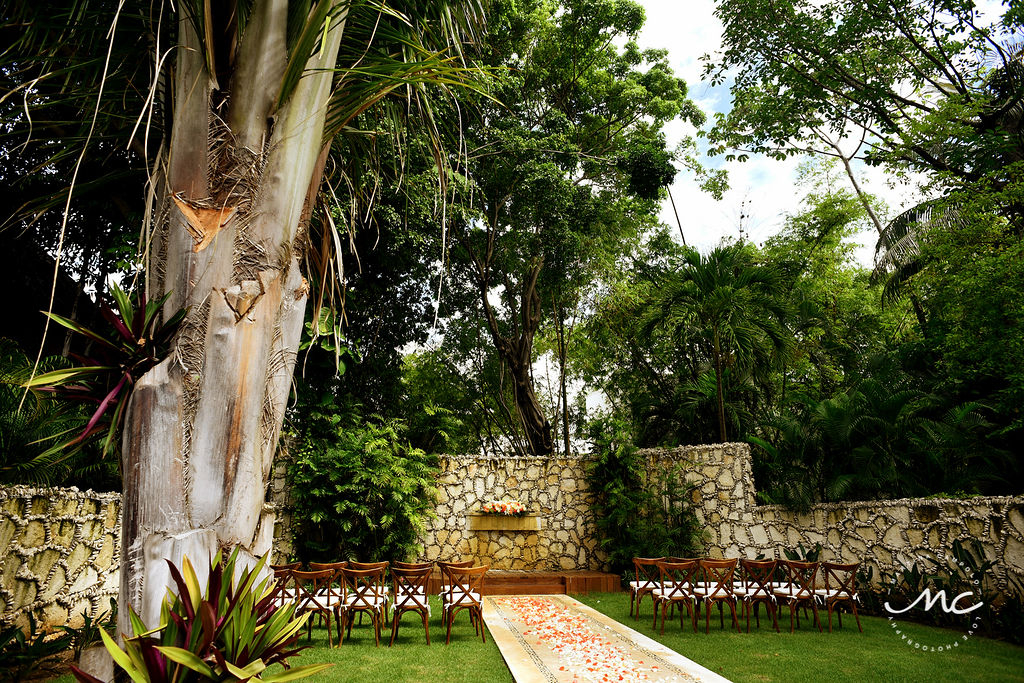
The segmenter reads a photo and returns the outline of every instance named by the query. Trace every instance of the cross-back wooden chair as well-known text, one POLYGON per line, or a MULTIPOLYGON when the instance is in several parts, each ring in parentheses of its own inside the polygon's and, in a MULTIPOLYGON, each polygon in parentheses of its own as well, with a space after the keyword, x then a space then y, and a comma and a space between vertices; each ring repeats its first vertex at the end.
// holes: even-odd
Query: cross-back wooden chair
POLYGON ((446 644, 450 643, 451 628, 456 614, 463 609, 468 610, 476 632, 481 636, 484 643, 486 643, 485 629, 482 618, 482 602, 484 578, 491 565, 485 565, 476 567, 447 567, 452 583, 452 589, 447 602, 443 604, 443 615, 446 626, 446 644))
MULTIPOLYGON (((360 570, 373 570, 384 569, 378 591, 388 599, 390 595, 390 585, 387 578, 387 573, 390 565, 388 561, 363 562, 355 561, 348 561, 346 568, 360 570)), ((385 607, 385 622, 389 620, 388 605, 386 602, 385 607)), ((362 622, 362 613, 360 613, 360 626, 362 622)))
MULTIPOLYGON (((665 617, 670 607, 674 607, 676 603, 685 603, 695 633, 697 631, 696 622, 696 598, 693 591, 694 585, 699 568, 699 562, 691 560, 684 562, 658 562, 656 566, 659 572, 658 585, 650 592, 654 603, 654 613, 652 628, 656 627, 659 605, 662 611, 661 633, 664 634, 665 617)), ((680 605, 680 626, 683 627, 683 611, 680 605)))
POLYGON ((824 576, 824 588, 819 588, 814 591, 818 599, 822 601, 828 612, 829 631, 832 632, 832 615, 834 608, 838 616, 840 629, 842 627, 842 612, 835 608, 841 603, 848 603, 855 617, 859 631, 863 632, 860 622, 856 604, 858 600, 856 588, 856 574, 860 563, 851 563, 847 564, 827 562, 822 562, 819 569, 824 576))
POLYGON ((281 607, 288 603, 295 603, 297 596, 297 592, 294 584, 293 571, 301 569, 302 562, 295 562, 286 564, 270 565, 273 572, 275 581, 279 584, 280 589, 274 602, 276 607, 281 607))
MULTIPOLYGON (((292 570, 290 574, 292 578, 295 592, 296 614, 309 613, 317 615, 326 620, 328 632, 328 643, 333 647, 333 640, 331 628, 331 616, 337 614, 337 609, 342 603, 342 595, 334 585, 335 570, 326 569, 317 571, 304 571, 292 570)), ((312 619, 307 621, 307 638, 311 640, 312 619)), ((339 627, 339 642, 340 640, 340 625, 339 627)))
POLYGON ((630 616, 634 616, 637 621, 640 617, 640 602, 644 595, 652 595, 653 591, 660 586, 660 575, 658 567, 658 563, 669 559, 664 557, 649 558, 633 557, 634 571, 634 580, 629 583, 630 597, 630 616), (634 615, 634 605, 636 610, 634 615))
POLYGON ((428 568, 432 570, 435 563, 431 561, 423 562, 413 562, 391 561, 391 567, 401 569, 412 570, 428 568))
POLYGON ((694 588, 694 593, 698 601, 702 601, 705 610, 706 634, 710 629, 710 615, 712 606, 717 603, 719 608, 721 629, 724 628, 724 615, 723 604, 729 605, 736 630, 741 632, 737 616, 736 605, 737 598, 735 593, 733 581, 738 559, 700 559, 699 564, 704 580, 694 588))
POLYGON ((335 571, 348 566, 348 561, 339 561, 337 562, 309 562, 308 565, 311 571, 318 571, 328 569, 335 570, 335 571))
POLYGON ((374 630, 375 644, 379 646, 382 623, 387 619, 387 589, 383 586, 385 566, 372 569, 351 569, 352 562, 349 567, 342 568, 340 572, 344 580, 344 590, 343 601, 339 608, 339 629, 344 632, 347 625, 347 634, 350 638, 355 613, 368 613, 374 630))
POLYGON ((747 632, 750 633, 750 612, 754 612, 756 623, 759 629, 759 607, 763 602, 767 614, 772 618, 775 631, 779 631, 776 610, 776 599, 773 591, 772 580, 777 564, 775 560, 768 560, 762 561, 756 560, 740 559, 739 564, 742 573, 743 581, 740 587, 733 587, 738 599, 742 602, 747 624, 747 632))
POLYGON ((425 631, 427 645, 430 644, 428 619, 431 613, 427 591, 427 587, 432 571, 430 566, 414 569, 407 569, 392 565, 391 574, 393 584, 392 603, 392 630, 389 647, 393 644, 399 628, 400 618, 403 613, 410 611, 420 614, 425 631))
POLYGON ((816 606, 815 582, 819 567, 819 562, 804 562, 788 560, 779 560, 778 565, 784 570, 786 578, 785 585, 774 588, 773 593, 780 605, 787 604, 790 608, 791 634, 794 630, 794 612, 796 616, 796 625, 799 626, 799 606, 804 605, 809 606, 813 613, 815 623, 821 632, 822 628, 816 606))

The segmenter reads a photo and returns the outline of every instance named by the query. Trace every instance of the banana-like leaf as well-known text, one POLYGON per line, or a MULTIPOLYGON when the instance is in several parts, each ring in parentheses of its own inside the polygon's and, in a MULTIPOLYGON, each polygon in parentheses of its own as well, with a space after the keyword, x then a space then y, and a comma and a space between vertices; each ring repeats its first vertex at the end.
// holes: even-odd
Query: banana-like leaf
POLYGON ((310 664, 285 670, 279 673, 261 676, 260 680, 266 683, 285 683, 315 675, 332 667, 334 664, 310 664))
POLYGON ((157 646, 156 649, 162 654, 172 661, 182 665, 193 671, 210 679, 215 681, 215 672, 200 658, 193 653, 182 648, 170 646, 157 646))

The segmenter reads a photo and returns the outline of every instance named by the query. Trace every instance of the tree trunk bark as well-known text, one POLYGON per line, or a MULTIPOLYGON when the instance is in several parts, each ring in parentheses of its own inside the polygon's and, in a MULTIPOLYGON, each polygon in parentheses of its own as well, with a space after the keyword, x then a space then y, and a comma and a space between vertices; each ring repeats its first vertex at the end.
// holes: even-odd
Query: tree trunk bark
POLYGON ((716 381, 717 408, 720 438, 721 443, 727 443, 726 423, 724 405, 724 390, 722 376, 722 367, 720 345, 718 331, 715 329, 713 342, 714 344, 714 357, 716 381))
POLYGON ((165 176, 156 178, 163 199, 157 203, 148 290, 153 297, 171 291, 164 316, 184 307, 189 311, 169 357, 139 380, 130 399, 122 451, 124 484, 119 629, 130 634, 129 605, 150 628, 158 625, 160 605, 171 581, 165 560, 179 564, 187 554, 203 582, 209 559, 220 548, 240 547, 249 563, 270 550, 275 516, 264 504, 302 327, 307 287, 299 269, 304 239, 303 211, 311 187, 319 186, 324 118, 344 22, 335 23, 322 50, 309 59, 307 74, 284 105, 273 111, 286 60, 287 3, 271 0, 254 11, 239 57, 246 83, 232 83, 230 127, 213 104, 214 79, 207 71, 193 23, 182 4, 175 86, 177 101, 165 176))

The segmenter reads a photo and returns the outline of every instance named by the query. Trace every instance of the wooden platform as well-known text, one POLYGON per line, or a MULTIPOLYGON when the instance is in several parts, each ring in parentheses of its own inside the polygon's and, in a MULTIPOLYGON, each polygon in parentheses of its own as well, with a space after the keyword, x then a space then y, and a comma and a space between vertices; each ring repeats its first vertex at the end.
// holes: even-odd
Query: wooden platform
MULTIPOLYGON (((534 571, 512 571, 494 570, 488 572, 485 578, 483 594, 488 595, 523 595, 584 594, 594 592, 616 592, 621 590, 620 577, 614 574, 591 571, 566 571, 556 572, 534 571)), ((436 572, 431 578, 428 589, 433 595, 440 591, 440 574, 436 572)))

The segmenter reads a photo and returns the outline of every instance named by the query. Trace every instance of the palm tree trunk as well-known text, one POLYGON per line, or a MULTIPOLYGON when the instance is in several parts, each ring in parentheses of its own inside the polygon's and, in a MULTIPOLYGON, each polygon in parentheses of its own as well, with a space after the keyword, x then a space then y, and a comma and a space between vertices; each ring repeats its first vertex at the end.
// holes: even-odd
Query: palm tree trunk
POLYGON ((324 118, 344 22, 335 23, 322 50, 307 63, 307 74, 283 107, 271 112, 284 73, 287 2, 267 2, 251 15, 232 86, 230 125, 222 121, 211 96, 214 85, 185 3, 182 8, 175 89, 179 94, 164 177, 156 178, 163 195, 158 205, 151 258, 155 267, 147 285, 151 295, 170 291, 165 316, 185 306, 189 312, 169 357, 139 380, 130 400, 122 448, 124 484, 119 629, 129 634, 128 605, 150 626, 156 626, 169 579, 165 559, 178 563, 187 554, 199 574, 218 548, 239 546, 250 561, 270 550, 274 520, 264 503, 303 322, 307 288, 299 266, 309 192, 319 186, 324 118))

